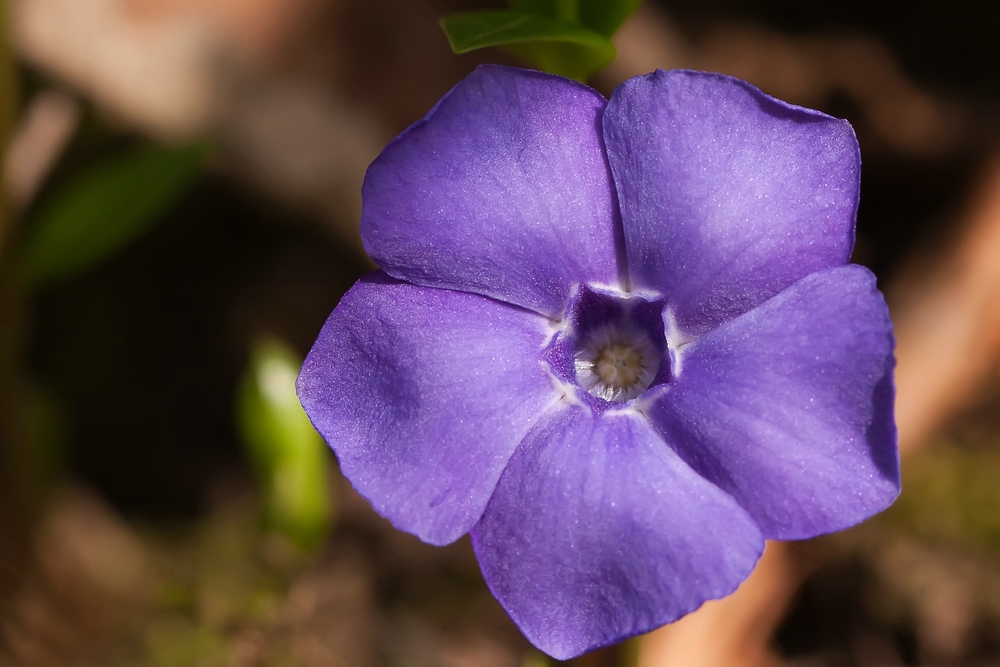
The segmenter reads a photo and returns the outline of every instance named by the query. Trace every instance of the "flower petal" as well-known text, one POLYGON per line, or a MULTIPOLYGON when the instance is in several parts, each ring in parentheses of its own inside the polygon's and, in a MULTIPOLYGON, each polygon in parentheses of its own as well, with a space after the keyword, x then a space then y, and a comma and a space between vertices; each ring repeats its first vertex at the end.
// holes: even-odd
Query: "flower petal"
POLYGON ((812 274, 759 307, 715 329, 681 351, 677 383, 651 405, 648 414, 658 430, 696 470, 734 496, 761 526, 766 538, 799 539, 848 527, 888 507, 900 490, 896 432, 893 414, 893 337, 888 311, 871 273, 862 267, 851 265, 812 274))
POLYGON ((754 307, 811 272, 847 263, 851 252, 859 191, 860 155, 853 132, 848 122, 775 100, 742 81, 721 75, 684 71, 659 71, 624 82, 613 94, 604 116, 604 132, 621 208, 629 270, 634 286, 659 290, 666 295, 682 330, 697 335, 754 307))
POLYGON ((583 408, 567 406, 556 410, 531 431, 510 461, 480 522, 472 531, 473 544, 485 578, 491 590, 532 644, 556 658, 563 660, 666 624, 699 607, 704 601, 730 594, 752 569, 764 546, 759 529, 732 498, 697 475, 655 434, 647 421, 634 412, 605 412, 598 415, 583 408))
POLYGON ((532 423, 557 397, 539 359, 546 336, 546 322, 536 314, 479 296, 400 283, 379 272, 361 279, 344 297, 328 320, 303 365, 298 382, 299 398, 315 426, 335 451, 344 473, 376 510, 399 527, 433 544, 449 544, 476 524, 505 465, 532 423))
POLYGON ((499 66, 482 66, 452 89, 431 112, 392 142, 368 169, 363 189, 362 234, 368 253, 389 274, 421 285, 451 288, 485 295, 561 318, 573 285, 581 282, 618 283, 615 241, 616 214, 611 177, 600 131, 600 118, 607 101, 594 90, 574 82, 542 73, 499 66))

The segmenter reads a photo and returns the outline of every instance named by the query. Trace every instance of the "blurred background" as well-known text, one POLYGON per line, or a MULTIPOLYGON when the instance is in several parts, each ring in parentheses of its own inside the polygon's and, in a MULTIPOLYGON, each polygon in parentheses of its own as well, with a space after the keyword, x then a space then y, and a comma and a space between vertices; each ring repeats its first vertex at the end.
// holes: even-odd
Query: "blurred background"
MULTIPOLYGON (((292 386, 298 363, 343 292, 372 266, 359 241, 360 186, 369 161, 479 62, 519 63, 495 48, 454 56, 437 20, 445 12, 496 7, 483 0, 7 0, 0 68, 0 138, 6 143, 0 216, 0 665, 541 667, 556 664, 530 648, 484 587, 467 539, 440 550, 390 528, 339 476, 335 461, 298 411, 292 386)), ((862 196, 854 261, 874 269, 891 306, 898 334, 898 415, 905 491, 891 510, 852 530, 802 543, 771 544, 757 570, 737 593, 655 633, 575 659, 573 665, 599 667, 1000 665, 1000 4, 968 0, 800 2, 785 0, 645 0, 614 36, 618 57, 590 80, 605 96, 630 75, 683 66, 737 75, 777 97, 851 120, 863 149, 862 196)))

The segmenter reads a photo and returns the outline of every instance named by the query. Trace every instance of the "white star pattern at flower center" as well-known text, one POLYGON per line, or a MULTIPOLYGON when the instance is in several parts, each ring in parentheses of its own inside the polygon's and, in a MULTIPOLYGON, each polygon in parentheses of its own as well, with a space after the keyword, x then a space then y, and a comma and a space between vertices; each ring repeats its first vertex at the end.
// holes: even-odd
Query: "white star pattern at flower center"
POLYGON ((644 392, 653 381, 661 360, 661 355, 647 335, 632 326, 621 323, 611 323, 594 328, 579 344, 575 357, 575 365, 578 381, 590 394, 611 402, 624 402, 635 398, 644 392))

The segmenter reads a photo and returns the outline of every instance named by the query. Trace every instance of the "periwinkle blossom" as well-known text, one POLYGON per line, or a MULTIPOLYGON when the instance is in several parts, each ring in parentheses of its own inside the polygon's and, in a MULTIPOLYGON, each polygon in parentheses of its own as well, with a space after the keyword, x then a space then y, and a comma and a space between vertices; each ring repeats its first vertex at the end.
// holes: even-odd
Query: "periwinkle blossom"
POLYGON ((871 272, 850 263, 861 170, 857 142, 848 122, 779 101, 732 77, 688 71, 657 72, 626 81, 607 100, 588 87, 552 75, 485 65, 457 85, 427 115, 392 142, 369 168, 363 190, 362 237, 380 270, 359 280, 334 310, 304 364, 297 386, 304 408, 334 451, 347 478, 394 525, 434 545, 448 544, 468 532, 488 587, 533 644, 560 660, 653 629, 732 592, 753 568, 767 539, 801 539, 851 526, 886 507, 898 494, 891 321, 871 272))

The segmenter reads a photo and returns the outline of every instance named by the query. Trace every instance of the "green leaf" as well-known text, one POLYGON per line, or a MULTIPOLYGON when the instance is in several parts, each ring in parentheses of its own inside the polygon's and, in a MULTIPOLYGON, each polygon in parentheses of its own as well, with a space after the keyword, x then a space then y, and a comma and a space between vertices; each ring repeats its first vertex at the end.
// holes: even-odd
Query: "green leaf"
POLYGON ((510 9, 536 15, 578 24, 580 23, 579 6, 579 0, 509 0, 508 5, 510 9))
POLYGON ((570 22, 522 11, 509 10, 454 13, 442 18, 441 23, 455 54, 491 46, 504 46, 542 70, 582 80, 611 61, 615 54, 615 47, 608 38, 593 31, 570 22))
POLYGON ((614 47, 605 37, 590 30, 566 21, 541 16, 526 12, 511 10, 491 10, 485 11, 455 13, 444 16, 441 20, 441 24, 455 53, 463 53, 480 48, 532 41, 555 41, 572 43, 602 52, 610 59, 614 54, 614 47))
POLYGON ((264 338, 256 344, 241 383, 238 408, 241 431, 252 463, 259 479, 264 499, 264 519, 267 526, 287 536, 294 544, 307 551, 313 550, 321 544, 329 525, 331 510, 329 503, 327 471, 327 447, 312 425, 300 404, 295 391, 295 382, 302 360, 285 344, 273 338, 264 338))
POLYGON ((586 83, 592 74, 606 65, 613 58, 574 43, 556 42, 522 42, 501 47, 540 70, 586 83))
POLYGON ((189 186, 200 172, 207 149, 199 144, 173 148, 146 147, 121 155, 93 167, 69 182, 44 203, 30 226, 30 232, 22 249, 22 271, 29 284, 39 286, 81 273, 110 257, 147 231, 159 221, 168 208, 189 186))
POLYGON ((613 35, 627 17, 633 13, 641 0, 509 0, 508 4, 511 9, 527 13, 578 24, 606 37, 613 35))

